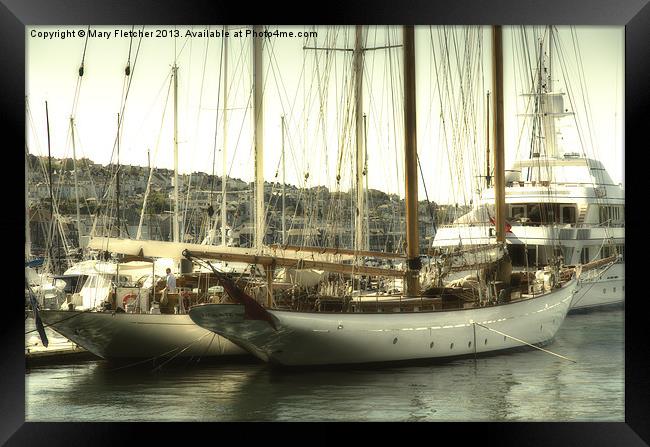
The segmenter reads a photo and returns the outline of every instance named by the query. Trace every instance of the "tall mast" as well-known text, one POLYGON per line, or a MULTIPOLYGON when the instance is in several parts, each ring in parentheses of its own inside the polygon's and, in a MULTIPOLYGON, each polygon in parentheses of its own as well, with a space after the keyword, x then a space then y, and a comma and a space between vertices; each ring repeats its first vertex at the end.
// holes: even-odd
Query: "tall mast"
MULTIPOLYGON (((140 223, 138 229, 138 234, 136 239, 140 239, 141 233, 141 228, 145 212, 146 212, 145 204, 146 202, 146 196, 148 195, 150 187, 152 172, 151 162, 150 155, 150 148, 147 148, 147 155, 149 176, 148 180, 147 189, 145 195, 145 201, 143 201, 143 209, 140 218, 140 223)), ((148 215, 148 237, 151 241, 152 237, 152 221, 151 212, 148 215)), ((153 295, 153 288, 152 290, 152 297, 153 295)))
POLYGON ((25 258, 27 261, 31 256, 31 244, 29 212, 29 205, 28 184, 29 180, 28 173, 29 155, 27 149, 25 152, 25 258))
POLYGON ((417 151, 415 76, 414 28, 412 25, 403 27, 404 65, 404 86, 405 104, 404 109, 405 143, 405 173, 406 187, 405 191, 406 213, 406 255, 407 259, 406 284, 406 296, 413 296, 419 294, 419 272, 421 265, 419 254, 418 211, 417 151))
POLYGON ((226 35, 227 26, 225 26, 223 35, 224 53, 223 65, 224 69, 223 86, 224 91, 223 96, 223 137, 222 160, 222 186, 221 219, 221 227, 222 245, 226 246, 226 231, 227 209, 227 198, 226 194, 227 174, 227 119, 228 97, 228 82, 227 78, 228 56, 228 47, 226 35))
POLYGON ((487 99, 486 104, 487 108, 486 119, 486 177, 485 175, 486 183, 486 187, 489 188, 491 187, 490 160, 490 93, 488 90, 487 95, 487 99))
POLYGON ((263 81, 262 50, 263 41, 261 37, 254 37, 262 35, 262 27, 258 25, 254 26, 253 49, 254 118, 254 138, 255 160, 255 230, 254 247, 259 248, 262 246, 265 233, 264 222, 264 191, 263 160, 263 81))
MULTIPOLYGON (((365 183, 364 200, 368 198, 366 195, 369 190, 368 160, 367 145, 367 128, 366 115, 364 112, 363 117, 363 127, 364 161, 363 173, 365 178, 365 183)), ((370 242, 369 237, 370 233, 369 224, 369 218, 364 218, 363 220, 364 224, 363 228, 364 236, 364 250, 370 250, 370 242)))
POLYGON ((76 148, 74 130, 74 119, 71 115, 70 119, 71 133, 73 156, 74 183, 76 206, 77 224, 78 238, 78 242, 80 248, 81 246, 81 238, 82 236, 80 220, 80 210, 78 188, 77 168, 76 163, 76 148))
POLYGON ((179 200, 178 197, 178 144, 177 133, 178 125, 177 97, 178 81, 177 72, 178 68, 175 62, 172 68, 172 73, 174 81, 174 134, 173 138, 174 148, 174 202, 173 225, 173 242, 179 242, 179 223, 178 218, 179 214, 178 205, 179 200))
POLYGON ((551 92, 553 91, 552 82, 552 64, 553 38, 553 28, 550 24, 548 27, 549 36, 548 57, 548 77, 547 81, 548 85, 548 91, 551 92))
MULTIPOLYGON (((145 191, 142 208, 139 220, 139 224, 136 233, 136 240, 140 240, 142 232, 142 226, 144 221, 144 217, 146 212, 146 206, 151 185, 152 175, 151 165, 150 158, 150 149, 147 147, 148 171, 149 172, 147 184, 145 191)), ((149 240, 152 236, 151 229, 151 214, 149 214, 149 240)))
POLYGON ((282 160, 282 241, 283 245, 286 245, 286 229, 285 206, 286 191, 285 162, 285 118, 283 115, 281 119, 282 145, 281 143, 282 156, 281 154, 282 160))
MULTIPOLYGON (((28 189, 29 181, 29 166, 30 160, 28 147, 26 141, 25 146, 25 213, 25 259, 27 260, 31 258, 31 237, 30 230, 29 207, 29 187, 28 189)), ((25 98, 26 109, 26 113, 29 106, 27 95, 25 98)))
POLYGON ((31 237, 30 230, 29 207, 29 195, 28 191, 29 178, 28 174, 29 172, 29 168, 28 166, 30 161, 29 157, 29 153, 26 144, 25 149, 25 214, 25 259, 28 260, 31 258, 31 237))
POLYGON ((503 59, 502 36, 502 26, 493 26, 492 33, 493 65, 493 92, 494 110, 495 170, 494 181, 495 187, 496 237, 497 243, 505 243, 505 173, 504 150, 504 122, 503 99, 503 59))
MULTIPOLYGON (((556 130, 555 121, 558 112, 562 113, 562 110, 556 110, 557 106, 555 100, 556 96, 553 92, 552 71, 552 61, 553 33, 553 27, 549 25, 548 30, 549 37, 548 40, 548 72, 543 82, 546 84, 546 91, 541 91, 541 99, 543 116, 544 132, 544 140, 546 143, 545 148, 547 157, 557 157, 557 152, 556 130)), ((541 72, 543 67, 539 67, 541 72)), ((561 97, 556 98, 561 101, 561 97)))
POLYGON ((57 269, 58 263, 55 258, 54 253, 54 240, 56 235, 55 226, 56 219, 54 213, 54 207, 53 184, 52 176, 51 157, 51 144, 49 122, 48 104, 46 100, 45 102, 47 131, 48 149, 48 171, 49 181, 50 203, 51 222, 50 229, 50 248, 51 268, 54 273, 58 273, 57 269))
POLYGON ((120 148, 120 116, 118 112, 117 117, 117 160, 116 183, 116 196, 117 218, 118 238, 121 237, 121 227, 120 204, 120 154, 119 156, 120 148))
POLYGON ((362 37, 362 26, 356 25, 355 32, 354 65, 355 99, 355 121, 356 127, 355 131, 356 141, 356 210, 354 248, 359 251, 366 250, 363 229, 365 210, 363 181, 364 173, 364 137, 363 104, 363 58, 362 37))

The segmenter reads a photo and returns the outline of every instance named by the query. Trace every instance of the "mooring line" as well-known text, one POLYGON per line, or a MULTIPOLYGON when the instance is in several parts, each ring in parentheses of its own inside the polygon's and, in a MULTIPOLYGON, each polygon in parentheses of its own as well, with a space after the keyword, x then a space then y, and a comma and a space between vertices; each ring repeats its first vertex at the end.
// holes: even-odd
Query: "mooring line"
POLYGON ((474 322, 474 324, 482 327, 486 329, 497 333, 504 336, 515 340, 519 342, 529 346, 547 353, 558 357, 572 362, 577 363, 578 362, 567 357, 554 353, 550 351, 526 342, 522 340, 494 329, 490 328, 479 323, 474 322))
MULTIPOLYGON (((176 347, 159 355, 142 360, 129 364, 113 368, 107 371, 109 373, 123 369, 124 369, 148 362, 149 362, 165 355, 180 348, 176 347)), ((52 377, 52 379, 60 379, 78 376, 85 376, 88 374, 84 373, 85 374, 75 374, 71 375, 59 376, 52 377)))
POLYGON ((201 340, 203 338, 208 335, 213 334, 212 332, 208 331, 206 333, 202 335, 198 338, 190 343, 186 347, 152 370, 150 371, 153 372, 159 370, 166 364, 188 349, 194 344, 201 340))

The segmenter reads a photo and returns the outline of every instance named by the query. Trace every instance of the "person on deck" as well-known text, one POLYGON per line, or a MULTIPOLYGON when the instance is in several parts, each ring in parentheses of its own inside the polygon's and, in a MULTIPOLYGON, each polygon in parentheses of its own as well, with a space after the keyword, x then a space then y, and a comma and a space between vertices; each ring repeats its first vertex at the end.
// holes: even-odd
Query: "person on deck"
MULTIPOLYGON (((167 268, 166 271, 167 274, 166 279, 166 286, 164 290, 166 296, 169 293, 177 293, 176 284, 176 279, 172 272, 170 268, 167 268)), ((179 299, 178 309, 178 313, 184 313, 183 305, 182 300, 179 299)))
POLYGON ((174 275, 172 273, 170 268, 167 268, 166 271, 167 275, 166 280, 166 288, 167 292, 174 293, 176 293, 176 279, 174 275))

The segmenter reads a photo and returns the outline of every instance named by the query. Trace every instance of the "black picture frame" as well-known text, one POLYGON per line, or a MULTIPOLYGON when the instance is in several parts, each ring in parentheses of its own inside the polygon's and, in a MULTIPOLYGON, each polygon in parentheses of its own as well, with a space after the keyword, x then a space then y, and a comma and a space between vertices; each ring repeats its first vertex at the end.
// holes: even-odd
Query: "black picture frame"
MULTIPOLYGON (((625 423, 541 423, 419 424, 415 427, 398 424, 366 424, 352 427, 332 423, 327 427, 302 427, 293 438, 305 443, 328 440, 341 442, 340 429, 362 436, 390 432, 401 442, 413 442, 414 430, 430 442, 453 442, 507 445, 577 446, 649 445, 650 429, 647 358, 646 301, 642 288, 643 274, 634 275, 643 264, 640 258, 644 242, 642 211, 634 208, 634 203, 644 208, 646 201, 644 180, 647 176, 641 160, 648 147, 647 138, 650 82, 650 6, 646 0, 547 0, 540 2, 514 0, 486 1, 473 0, 396 2, 384 0, 348 2, 340 1, 286 5, 275 2, 254 3, 229 1, 209 1, 174 2, 170 0, 127 1, 41 0, 4 0, 0 6, 0 54, 3 60, 2 88, 0 96, 4 129, 2 154, 7 167, 4 185, 14 203, 4 205, 8 212, 0 226, 19 251, 23 250, 22 240, 11 235, 24 233, 22 194, 11 193, 24 176, 17 146, 24 143, 25 25, 142 24, 265 23, 288 24, 530 24, 625 25, 625 146, 632 148, 625 153, 625 173, 628 183, 626 190, 626 240, 635 242, 626 246, 627 268, 626 283, 628 295, 625 312, 625 423)), ((166 424, 72 423, 28 423, 24 422, 25 400, 24 323, 19 289, 10 268, 6 270, 7 293, 3 302, 4 325, 0 326, 1 353, 0 442, 9 445, 103 445, 126 441, 153 444, 157 441, 185 438, 185 442, 220 442, 237 435, 239 442, 250 440, 254 434, 271 441, 280 429, 286 433, 296 429, 282 424, 264 424, 263 430, 253 430, 240 424, 166 424), (199 441, 201 435, 209 436, 205 441, 199 441)), ((20 265, 7 256, 10 267, 20 265)))

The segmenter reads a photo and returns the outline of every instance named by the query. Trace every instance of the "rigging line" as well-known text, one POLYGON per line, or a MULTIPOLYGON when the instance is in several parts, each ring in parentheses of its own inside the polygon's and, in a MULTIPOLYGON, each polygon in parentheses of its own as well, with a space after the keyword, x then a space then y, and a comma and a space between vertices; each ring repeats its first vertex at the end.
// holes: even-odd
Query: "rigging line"
MULTIPOLYGON (((250 86, 248 89, 248 96, 245 107, 241 108, 244 110, 244 115, 241 122, 238 135, 235 144, 235 148, 239 147, 240 142, 248 113, 250 109, 250 105, 252 98, 253 89, 250 86)), ((235 66, 234 72, 236 73, 240 66, 243 67, 245 62, 244 59, 244 52, 243 50, 245 42, 241 44, 240 50, 239 57, 235 66)), ((227 178, 232 176, 232 170, 236 160, 236 157, 233 156, 230 161, 230 165, 227 172, 227 178)), ((244 77, 241 76, 237 79, 241 82, 244 82, 244 77)), ((227 87, 223 87, 228 89, 229 93, 231 90, 227 87)))
POLYGON ((417 157, 417 161, 420 172, 420 175, 422 179, 423 183, 426 200, 427 204, 427 208, 430 214, 432 220, 434 235, 436 231, 435 215, 434 217, 434 215, 429 198, 426 186, 426 184, 424 181, 424 176, 421 163, 420 161, 419 154, 417 157))
MULTIPOLYGON (((523 143, 525 131, 529 126, 525 124, 529 118, 525 118, 529 115, 532 115, 531 109, 533 106, 533 101, 532 97, 527 101, 525 101, 524 109, 523 113, 524 117, 523 123, 518 132, 516 150, 516 157, 519 157, 523 143)), ((518 79, 525 79, 526 75, 531 74, 531 70, 524 70, 524 61, 520 60, 518 65, 523 73, 516 74, 516 67, 513 67, 515 84, 516 84, 518 79)), ((514 48, 523 47, 523 43, 517 45, 513 45, 513 59, 517 59, 514 48)), ((533 91, 532 83, 530 88, 526 86, 526 91, 533 91)), ((523 36, 523 29, 520 32, 522 42, 525 40, 523 36)), ((527 174, 525 178, 529 179, 528 175, 529 169, 526 169, 527 174)), ((513 40, 516 40, 516 38, 513 31, 513 40)), ((521 54, 519 59, 524 58, 521 54)), ((522 90, 524 87, 522 84, 522 90)), ((520 90, 516 89, 514 90, 518 91, 520 90)))
MULTIPOLYGON (((583 109, 587 122, 587 134, 592 152, 590 155, 599 160, 598 150, 596 146, 593 142, 593 134, 590 123, 590 111, 591 107, 588 104, 588 97, 585 85, 587 80, 583 80, 584 76, 584 71, 582 67, 581 57, 577 53, 576 56, 578 67, 578 71, 581 76, 580 83, 583 99, 583 109)), ((578 115, 574 115, 574 119, 580 142, 583 156, 587 159, 586 146, 582 136, 582 126, 578 119, 578 115)), ((597 171, 590 176, 591 180, 590 183, 596 190, 597 186, 596 182, 600 183, 604 183, 605 179, 605 175, 603 171, 597 171)), ((579 54, 579 48, 577 40, 577 36, 574 29, 572 28, 574 55, 576 52, 576 48, 579 54)), ((606 199, 596 196, 596 203, 602 207, 606 203, 606 199)), ((609 227, 609 224, 605 227, 606 237, 611 238, 609 227)), ((564 71, 566 63, 562 63, 561 67, 564 71)), ((570 89, 572 87, 568 84, 566 88, 570 89)), ((588 168, 591 168, 591 163, 588 163, 588 168)), ((576 109, 575 105, 571 102, 574 109, 576 109)), ((605 223, 609 223, 608 219, 605 223)))
MULTIPOLYGON (((208 53, 210 39, 209 36, 209 24, 206 35, 206 41, 202 73, 199 95, 199 101, 195 125, 195 133, 194 137, 195 141, 199 140, 197 139, 200 116, 202 108, 202 101, 208 53)), ((189 206, 193 173, 190 171, 188 182, 186 187, 187 191, 183 212, 182 223, 183 233, 180 237, 184 239, 186 233, 185 228, 191 225, 191 215, 188 221, 187 213, 189 206)), ((191 51, 192 47, 190 47, 190 63, 191 61, 191 51)), ((187 101, 189 104, 189 93, 187 96, 187 101)), ((191 75, 191 71, 188 75, 189 79, 191 75)), ((185 107, 189 109, 189 105, 185 107)))
MULTIPOLYGON (((277 90, 280 96, 280 100, 281 106, 283 113, 286 112, 285 107, 284 101, 282 99, 282 95, 283 91, 280 89, 280 85, 283 87, 284 93, 288 101, 288 96, 286 93, 286 88, 282 82, 282 78, 280 75, 280 84, 278 83, 279 67, 276 59, 273 45, 271 44, 269 48, 269 56, 270 61, 269 66, 269 70, 272 70, 273 74, 273 78, 275 82, 277 90), (277 68, 278 73, 276 73, 276 67, 273 65, 274 61, 277 68)), ((265 221, 268 216, 270 212, 270 205, 265 212, 265 221)), ((278 163, 276 167, 276 178, 279 168, 280 162, 280 158, 278 158, 278 163)), ((290 150, 292 150, 290 142, 289 144, 290 150)), ((272 193, 273 191, 273 184, 272 186, 272 193)))
POLYGON ((595 146, 592 135, 593 134, 592 129, 590 113, 591 108, 589 104, 589 99, 587 94, 586 81, 583 65, 581 52, 575 28, 571 28, 574 52, 578 69, 578 77, 580 88, 583 94, 583 109, 585 113, 585 118, 587 122, 587 134, 592 151, 596 154, 595 146))
MULTIPOLYGON (((584 70, 581 70, 582 65, 577 36, 574 28, 571 28, 571 33, 574 52, 578 67, 579 79, 580 88, 583 94, 583 110, 587 120, 587 134, 594 156, 597 152, 596 148, 593 142, 593 138, 589 114, 590 108, 588 104, 588 98, 586 91, 584 76, 584 70)), ((574 100, 574 95, 572 86, 569 81, 567 63, 563 48, 559 47, 559 42, 557 42, 560 65, 565 81, 565 85, 569 94, 569 101, 573 109, 577 110, 574 100)), ((581 148, 582 155, 586 158, 588 156, 585 149, 586 144, 583 138, 582 127, 577 114, 574 114, 574 121, 581 148)), ((596 181, 602 183, 604 180, 604 175, 602 171, 598 171, 591 176, 591 185, 596 189, 596 181)), ((604 199, 597 197, 595 202, 602 206, 605 202, 604 199)), ((609 230, 606 226, 607 235, 609 236, 609 230)))
POLYGON ((129 51, 127 61, 127 66, 130 66, 130 60, 132 45, 133 40, 134 30, 135 25, 132 25, 132 27, 129 45, 129 51))
MULTIPOLYGON (((399 58, 393 55, 397 52, 390 49, 388 53, 387 81, 390 87, 390 97, 391 105, 389 113, 392 114, 392 122, 399 123, 399 128, 403 128, 402 124, 403 116, 398 112, 399 102, 398 97, 402 97, 403 93, 403 84, 400 75, 399 58), (396 70, 397 72, 397 88, 392 88, 396 70)), ((395 172, 397 189, 398 196, 402 188, 400 180, 400 171, 399 167, 401 158, 398 154, 398 132, 393 128, 392 136, 393 142, 393 147, 395 151, 395 172)), ((390 145, 391 136, 389 131, 387 134, 387 143, 390 145)), ((398 220, 402 211, 400 206, 398 213, 398 220)), ((396 41, 400 40, 395 38, 396 41)))
MULTIPOLYGON (((528 82, 525 87, 527 92, 534 93, 536 88, 534 67, 537 65, 532 62, 534 57, 531 53, 530 49, 533 44, 529 44, 528 35, 525 26, 520 26, 519 32, 520 40, 520 44, 513 47, 517 48, 521 47, 521 57, 519 77, 515 75, 515 79, 519 78, 524 79, 528 78, 528 82)), ((528 127, 531 146, 528 155, 529 159, 532 157, 533 147, 536 129, 536 123, 534 117, 537 110, 536 96, 532 95, 526 103, 526 112, 532 109, 533 117, 530 118, 531 126, 522 126, 520 133, 519 141, 523 140, 524 130, 528 127)), ((526 174, 526 179, 530 181, 530 173, 531 169, 527 169, 526 174)))
MULTIPOLYGON (((85 58, 88 40, 90 32, 86 32, 86 38, 84 43, 84 47, 82 53, 82 58, 80 66, 78 71, 78 75, 76 84, 75 89, 75 93, 73 97, 73 103, 71 112, 71 116, 75 117, 75 113, 78 102, 81 84, 82 79, 84 72, 84 68, 85 58)), ((90 30, 90 24, 87 29, 90 30)))
MULTIPOLYGON (((435 45, 433 37, 433 30, 431 26, 429 27, 430 33, 430 37, 434 67, 436 74, 436 88, 438 92, 440 107, 440 127, 442 128, 441 137, 446 143, 449 139, 447 132, 447 128, 446 121, 442 112, 442 111, 446 109, 444 100, 445 92, 440 84, 440 72, 445 69, 439 65, 438 59, 436 56, 435 45)), ((446 152, 450 178, 454 177, 452 165, 452 161, 448 149, 446 152)), ((438 33, 440 46, 443 47, 444 43, 443 39, 441 35, 442 30, 439 30, 438 33)), ((452 191, 451 189, 452 198, 456 198, 457 195, 455 189, 452 184, 452 191)), ((443 64, 442 60, 439 64, 443 64)), ((443 77, 443 81, 447 78, 443 77)))
MULTIPOLYGON (((210 194, 210 205, 214 204, 213 198, 215 179, 215 170, 217 146, 217 139, 219 124, 219 109, 221 97, 221 86, 222 68, 224 63, 225 37, 222 40, 220 55, 218 82, 217 97, 217 110, 215 120, 215 127, 213 145, 212 180, 210 194)), ((227 93, 227 80, 223 79, 224 89, 227 93)), ((224 146, 221 150, 227 150, 224 146)), ((224 110, 227 105, 228 104, 224 104, 224 110)), ((226 180, 222 178, 222 182, 226 180)))
MULTIPOLYGON (((82 54, 82 58, 80 70, 80 75, 83 75, 83 69, 85 58, 86 51, 88 40, 90 33, 88 32, 86 32, 86 37, 84 45, 83 53, 82 54)), ((90 31, 90 25, 88 25, 88 31, 90 31)))
MULTIPOLYGON (((582 77, 583 73, 578 67, 579 75, 578 83, 580 88, 583 93, 583 110, 587 124, 587 135, 590 141, 592 150, 593 151, 591 155, 596 156, 597 152, 593 143, 592 136, 591 126, 588 107, 585 102, 586 91, 582 77)), ((582 155, 587 157, 586 149, 587 145, 585 141, 581 130, 584 126, 579 119, 577 113, 574 117, 577 132, 580 143, 582 155)), ((574 53, 574 57, 576 58, 579 68, 581 65, 577 41, 577 38, 572 29, 572 34, 574 53)), ((574 98, 576 95, 572 92, 574 91, 571 84, 567 80, 566 85, 569 94, 569 101, 574 110, 577 110, 576 104, 574 104, 574 98)), ((560 65, 566 79, 568 79, 568 75, 564 74, 566 63, 561 63, 560 65)), ((563 51, 559 56, 565 57, 563 51)))
MULTIPOLYGON (((136 51, 133 68, 129 77, 126 89, 126 93, 124 94, 121 106, 121 116, 124 117, 124 111, 130 88, 138 58, 139 54, 140 46, 142 41, 142 37, 140 37, 136 51)), ((111 161, 114 157, 117 144, 117 140, 119 133, 120 129, 118 129, 118 134, 114 140, 113 147, 110 159, 111 161)), ((104 188, 107 192, 108 181, 107 180, 112 177, 108 177, 104 184, 104 188)), ((99 201, 97 205, 100 205, 104 202, 99 201)), ((120 127, 121 129, 121 124, 124 120, 122 119, 120 122, 120 127)), ((103 198, 107 197, 106 193, 103 198)), ((111 172, 112 172, 114 168, 111 168, 111 172)))
MULTIPOLYGON (((154 149, 154 159, 155 161, 158 151, 161 137, 166 113, 172 85, 173 79, 168 74, 169 80, 168 89, 163 110, 158 136, 156 142, 154 149)), ((151 165, 149 169, 149 173, 146 190, 144 195, 143 200, 142 210, 140 214, 140 221, 137 234, 136 239, 140 238, 142 223, 144 218, 146 207, 147 202, 150 190, 154 169, 154 165, 151 165)), ((168 73, 171 74, 171 71, 168 73)))

